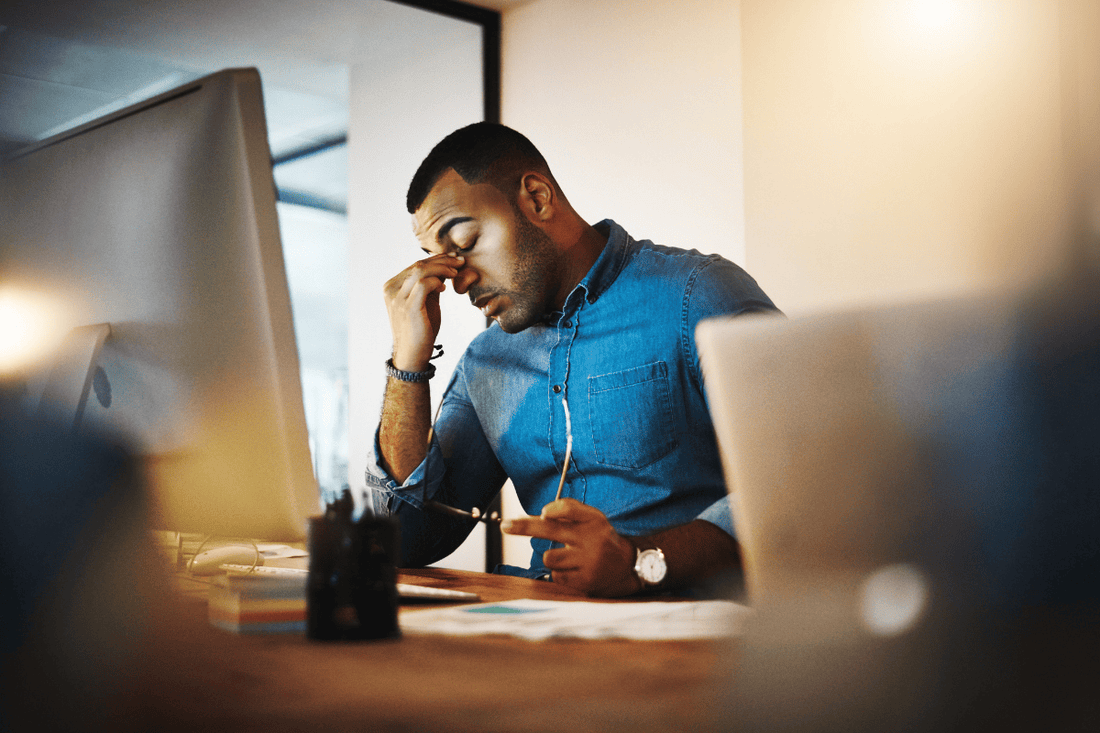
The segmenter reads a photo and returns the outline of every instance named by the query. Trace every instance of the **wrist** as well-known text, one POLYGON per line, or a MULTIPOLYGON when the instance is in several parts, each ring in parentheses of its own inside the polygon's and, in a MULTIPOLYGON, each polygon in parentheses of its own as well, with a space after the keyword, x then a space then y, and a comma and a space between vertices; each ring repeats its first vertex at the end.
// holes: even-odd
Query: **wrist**
POLYGON ((646 586, 638 575, 635 569, 639 549, 636 540, 638 538, 630 537, 622 537, 625 546, 623 557, 625 582, 628 588, 626 595, 633 595, 641 592, 645 590, 646 586))
POLYGON ((653 541, 645 537, 632 537, 631 541, 634 547, 634 558, 631 568, 631 572, 638 584, 639 591, 648 590, 657 590, 667 585, 669 568, 665 554, 653 541))
POLYGON ((427 354, 423 358, 413 357, 402 357, 395 353, 388 362, 396 369, 407 372, 422 372, 427 370, 430 363, 427 354))
POLYGON ((390 361, 394 368, 402 371, 415 373, 419 372, 434 371, 431 361, 443 355, 442 345, 434 344, 425 349, 416 350, 412 353, 395 348, 390 361))
POLYGON ((426 382, 434 376, 436 370, 434 365, 428 364, 420 370, 415 370, 403 369, 395 365, 392 358, 385 361, 385 368, 388 377, 403 382, 415 383, 420 382, 426 382))

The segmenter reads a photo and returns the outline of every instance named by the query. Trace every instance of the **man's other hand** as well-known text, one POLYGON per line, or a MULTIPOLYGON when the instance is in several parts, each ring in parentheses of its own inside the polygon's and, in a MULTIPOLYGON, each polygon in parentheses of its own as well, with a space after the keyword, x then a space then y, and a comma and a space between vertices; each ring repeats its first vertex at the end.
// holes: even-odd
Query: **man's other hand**
POLYGON ((538 517, 532 516, 507 520, 501 525, 504 533, 548 539, 564 546, 545 551, 542 561, 551 572, 552 581, 575 588, 591 596, 614 597, 629 595, 642 589, 641 582, 633 572, 637 550, 628 540, 616 533, 604 514, 595 508, 569 498, 563 498, 546 505, 538 517))

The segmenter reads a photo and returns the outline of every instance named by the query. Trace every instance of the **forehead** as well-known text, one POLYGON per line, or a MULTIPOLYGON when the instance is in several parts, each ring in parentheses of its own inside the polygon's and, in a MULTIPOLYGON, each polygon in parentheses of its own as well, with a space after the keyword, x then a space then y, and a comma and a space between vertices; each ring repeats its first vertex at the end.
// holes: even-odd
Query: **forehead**
POLYGON ((490 184, 484 183, 470 186, 451 168, 440 177, 412 217, 413 233, 423 243, 436 241, 456 220, 470 219, 479 220, 506 203, 500 191, 490 184))

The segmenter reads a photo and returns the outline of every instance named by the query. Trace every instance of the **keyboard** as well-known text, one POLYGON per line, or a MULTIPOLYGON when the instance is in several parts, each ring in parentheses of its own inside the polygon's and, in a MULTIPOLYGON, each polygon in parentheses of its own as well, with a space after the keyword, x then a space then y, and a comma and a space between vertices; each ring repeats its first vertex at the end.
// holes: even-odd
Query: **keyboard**
MULTIPOLYGON (((398 595, 403 599, 418 600, 461 601, 480 601, 480 596, 473 592, 403 583, 397 583, 398 595)), ((308 574, 308 570, 303 569, 271 566, 253 566, 245 564, 224 564, 219 567, 231 575, 245 575, 249 574, 270 577, 301 577, 304 581, 308 574)))

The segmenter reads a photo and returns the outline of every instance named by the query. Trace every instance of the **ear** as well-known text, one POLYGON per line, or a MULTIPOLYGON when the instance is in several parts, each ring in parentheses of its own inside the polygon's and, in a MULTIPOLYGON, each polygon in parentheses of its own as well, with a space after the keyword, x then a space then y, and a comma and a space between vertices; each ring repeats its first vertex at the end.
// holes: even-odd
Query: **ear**
POLYGON ((557 201, 557 194, 553 184, 545 175, 537 172, 529 172, 522 177, 520 183, 519 202, 521 210, 535 223, 545 222, 552 218, 557 201))

